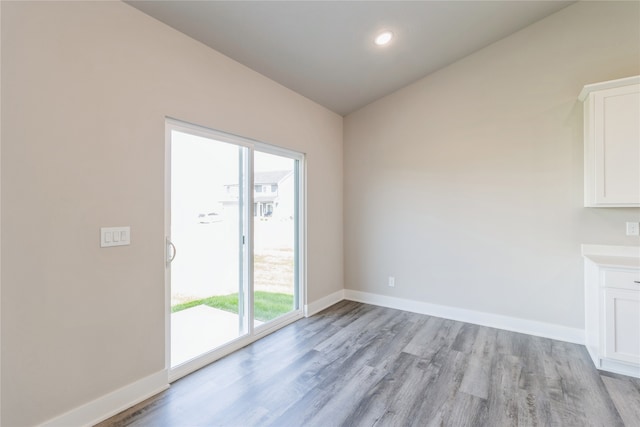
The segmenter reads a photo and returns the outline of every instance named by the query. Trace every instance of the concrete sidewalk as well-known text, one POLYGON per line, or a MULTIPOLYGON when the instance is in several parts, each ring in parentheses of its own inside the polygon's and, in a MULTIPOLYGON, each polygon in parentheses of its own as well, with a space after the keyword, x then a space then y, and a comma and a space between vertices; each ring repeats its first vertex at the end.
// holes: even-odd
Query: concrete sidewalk
MULTIPOLYGON (((174 367, 225 344, 230 341, 239 337, 239 318, 237 314, 232 313, 204 305, 200 305, 171 314, 171 366, 174 367)), ((263 322, 255 321, 256 326, 263 322)))

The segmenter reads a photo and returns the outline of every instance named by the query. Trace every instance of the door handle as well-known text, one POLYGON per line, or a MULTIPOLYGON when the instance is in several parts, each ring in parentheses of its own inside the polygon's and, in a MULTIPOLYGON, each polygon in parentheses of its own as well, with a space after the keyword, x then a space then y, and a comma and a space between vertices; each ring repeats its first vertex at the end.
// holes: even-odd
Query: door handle
POLYGON ((169 264, 174 260, 177 253, 177 251, 175 246, 168 238, 166 239, 167 245, 167 254, 166 252, 167 263, 169 264))

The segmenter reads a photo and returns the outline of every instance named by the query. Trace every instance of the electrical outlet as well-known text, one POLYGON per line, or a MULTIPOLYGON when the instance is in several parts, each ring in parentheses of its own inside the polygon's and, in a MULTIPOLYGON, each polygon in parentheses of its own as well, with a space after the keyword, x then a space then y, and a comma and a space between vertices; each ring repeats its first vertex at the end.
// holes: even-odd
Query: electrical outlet
POLYGON ((388 281, 388 286, 391 287, 395 287, 395 277, 391 276, 389 276, 388 281))
POLYGON ((636 222, 627 222, 626 225, 626 235, 629 236, 639 236, 640 234, 640 223, 636 222))

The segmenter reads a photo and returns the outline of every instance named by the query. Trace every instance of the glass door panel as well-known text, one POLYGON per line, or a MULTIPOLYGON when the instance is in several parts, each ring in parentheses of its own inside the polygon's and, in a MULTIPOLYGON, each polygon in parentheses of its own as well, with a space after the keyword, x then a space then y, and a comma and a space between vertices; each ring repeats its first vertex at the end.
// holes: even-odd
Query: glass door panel
POLYGON ((247 214, 247 194, 246 185, 248 148, 203 136, 175 130, 171 132, 171 223, 170 238, 176 249, 175 257, 170 266, 171 310, 171 367, 177 366, 223 345, 248 333, 245 296, 247 291, 247 255, 245 242, 247 214))
POLYGON ((253 237, 254 327, 273 320, 298 309, 298 235, 298 160, 270 153, 254 151, 253 237))

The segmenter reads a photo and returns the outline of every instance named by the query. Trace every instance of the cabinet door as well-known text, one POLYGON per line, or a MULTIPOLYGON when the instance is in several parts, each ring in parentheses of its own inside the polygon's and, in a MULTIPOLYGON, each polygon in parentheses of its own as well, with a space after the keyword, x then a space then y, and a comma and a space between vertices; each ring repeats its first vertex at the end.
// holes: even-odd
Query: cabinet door
POLYGON ((600 91, 594 93, 593 129, 595 165, 595 204, 604 206, 619 205, 640 205, 640 84, 623 87, 600 91))
POLYGON ((604 292, 605 298, 605 358, 613 359, 624 362, 640 364, 640 291, 611 288, 605 288, 604 292))

